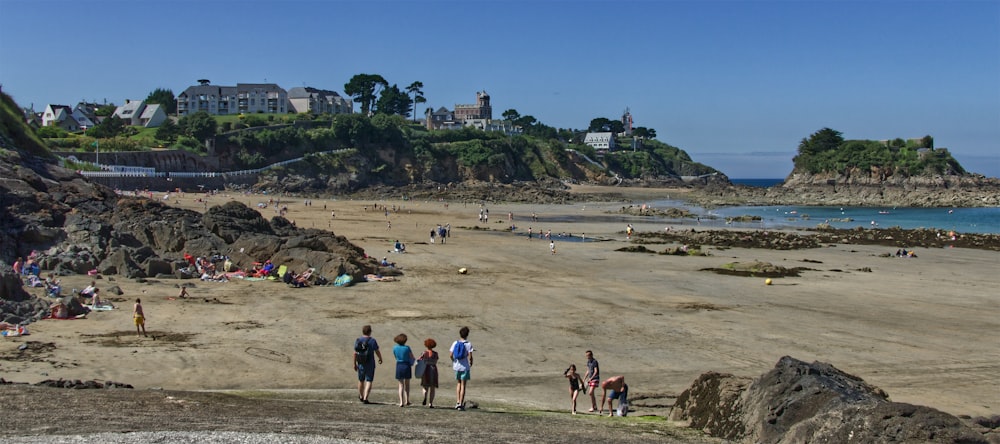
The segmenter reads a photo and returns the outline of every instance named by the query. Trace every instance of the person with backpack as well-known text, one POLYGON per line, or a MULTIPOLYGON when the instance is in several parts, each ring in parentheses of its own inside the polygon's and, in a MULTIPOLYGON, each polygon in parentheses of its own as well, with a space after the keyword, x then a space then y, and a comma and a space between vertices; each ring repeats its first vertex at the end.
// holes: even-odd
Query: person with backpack
POLYGON ((457 399, 456 404, 456 410, 465 411, 466 386, 471 376, 470 372, 473 361, 472 353, 474 349, 471 343, 467 340, 469 332, 469 328, 465 326, 460 329, 460 339, 454 342, 450 349, 450 354, 453 361, 453 368, 455 372, 457 381, 456 390, 457 399))
POLYGON ((362 329, 363 335, 355 340, 353 358, 354 368, 358 375, 358 380, 359 400, 365 404, 370 404, 368 397, 371 391, 376 367, 375 360, 377 356, 378 364, 382 364, 382 358, 377 341, 371 335, 372 329, 370 325, 365 325, 362 329))

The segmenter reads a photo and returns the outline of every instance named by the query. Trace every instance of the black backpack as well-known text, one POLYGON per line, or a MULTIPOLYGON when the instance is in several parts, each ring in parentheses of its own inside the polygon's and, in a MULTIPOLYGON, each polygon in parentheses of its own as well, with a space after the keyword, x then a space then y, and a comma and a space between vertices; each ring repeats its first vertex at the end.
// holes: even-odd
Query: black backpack
POLYGON ((356 341, 355 348, 356 358, 356 362, 360 363, 364 363, 368 361, 371 351, 371 346, 369 343, 369 339, 365 338, 360 338, 356 341))

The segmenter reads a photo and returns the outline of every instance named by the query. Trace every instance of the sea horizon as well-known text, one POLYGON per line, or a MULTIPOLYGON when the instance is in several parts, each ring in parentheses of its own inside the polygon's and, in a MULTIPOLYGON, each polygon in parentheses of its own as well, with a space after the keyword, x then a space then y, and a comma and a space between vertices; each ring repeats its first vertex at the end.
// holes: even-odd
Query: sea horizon
POLYGON ((741 185, 755 187, 766 188, 783 183, 784 178, 730 178, 729 181, 735 185, 741 185))

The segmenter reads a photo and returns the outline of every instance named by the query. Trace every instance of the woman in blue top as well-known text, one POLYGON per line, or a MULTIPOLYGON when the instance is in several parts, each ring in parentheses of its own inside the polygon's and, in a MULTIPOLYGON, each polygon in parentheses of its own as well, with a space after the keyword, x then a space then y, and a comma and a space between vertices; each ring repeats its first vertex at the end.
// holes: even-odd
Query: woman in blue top
POLYGON ((408 339, 405 334, 401 333, 394 338, 396 344, 393 348, 393 353, 396 359, 396 379, 398 383, 399 407, 411 405, 409 400, 410 386, 410 381, 412 377, 412 368, 415 358, 410 347, 405 345, 408 339))

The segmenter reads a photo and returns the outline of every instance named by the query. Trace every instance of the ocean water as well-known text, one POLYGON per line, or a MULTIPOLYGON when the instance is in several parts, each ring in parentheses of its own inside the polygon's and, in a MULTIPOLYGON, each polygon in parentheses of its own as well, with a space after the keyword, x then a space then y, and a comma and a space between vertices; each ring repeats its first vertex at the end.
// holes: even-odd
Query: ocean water
POLYGON ((691 210, 706 216, 701 220, 702 225, 730 226, 762 228, 811 228, 823 223, 829 223, 832 227, 844 229, 882 227, 880 228, 899 227, 906 229, 930 228, 970 233, 1000 233, 1000 208, 903 208, 804 206, 740 206, 709 209, 696 208, 691 210), (737 223, 727 224, 725 218, 745 215, 758 216, 763 220, 751 223, 737 223))
POLYGON ((756 187, 765 188, 780 184, 785 180, 781 178, 777 178, 775 179, 730 179, 730 182, 737 185, 742 185, 756 187))

